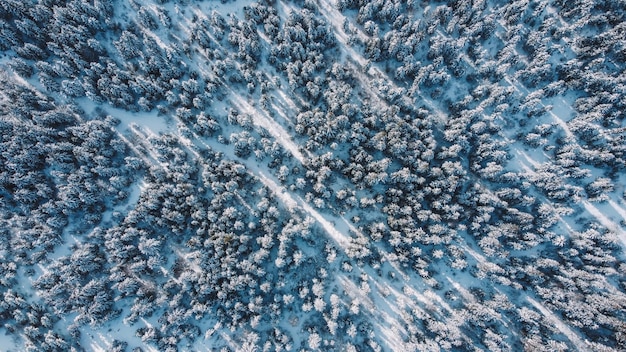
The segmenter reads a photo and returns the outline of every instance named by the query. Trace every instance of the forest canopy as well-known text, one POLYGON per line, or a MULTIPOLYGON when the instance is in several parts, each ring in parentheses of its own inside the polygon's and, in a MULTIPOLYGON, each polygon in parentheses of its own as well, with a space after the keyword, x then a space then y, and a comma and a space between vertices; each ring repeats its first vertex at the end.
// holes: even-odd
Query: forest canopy
POLYGON ((113 0, 5 0, 0 2, 0 346, 11 351, 156 350, 285 351, 422 351, 449 350, 528 351, 620 351, 626 349, 626 114, 626 7, 623 1, 528 1, 270 0, 113 0))

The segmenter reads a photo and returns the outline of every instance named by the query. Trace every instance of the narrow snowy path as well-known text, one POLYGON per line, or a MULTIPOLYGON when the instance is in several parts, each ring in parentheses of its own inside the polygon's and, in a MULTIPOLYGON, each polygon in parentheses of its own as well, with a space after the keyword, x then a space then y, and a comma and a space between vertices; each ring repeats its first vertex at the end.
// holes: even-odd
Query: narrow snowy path
MULTIPOLYGON (((349 37, 343 27, 345 17, 337 8, 335 3, 331 3, 330 0, 321 0, 319 3, 319 9, 322 14, 330 23, 334 29, 335 35, 341 44, 341 48, 347 58, 350 58, 356 61, 361 67, 365 67, 367 63, 367 60, 350 46, 348 42, 349 37)), ((366 37, 360 30, 355 28, 356 33, 363 41, 366 37)))
MULTIPOLYGON (((317 220, 327 233, 344 251, 348 249, 349 243, 349 237, 336 229, 332 222, 330 221, 302 199, 303 198, 298 197, 301 207, 315 219, 317 220)), ((333 222, 338 220, 336 218, 333 222)))
POLYGON ((231 90, 234 105, 240 109, 240 112, 250 115, 254 124, 264 129, 271 134, 277 142, 302 164, 304 164, 306 158, 300 151, 298 145, 290 138, 290 134, 278 123, 273 119, 267 116, 264 111, 255 108, 242 97, 231 90))
POLYGON ((608 201, 608 203, 622 218, 625 223, 626 221, 626 209, 625 209, 619 204, 613 200, 612 199, 608 201))
MULTIPOLYGON (((612 220, 599 209, 595 206, 586 200, 582 202, 584 207, 598 222, 611 231, 614 232, 621 242, 625 250, 626 248, 626 232, 620 225, 612 220)), ((621 209, 614 201, 610 201, 609 205, 610 204, 615 210, 620 209, 622 210, 617 212, 621 216, 626 220, 625 213, 623 213, 624 209, 621 209)))
POLYGON ((544 315, 547 320, 551 323, 562 333, 566 336, 571 343, 575 346, 578 351, 584 351, 588 350, 588 346, 575 331, 574 331, 557 316, 541 303, 533 299, 534 298, 527 297, 528 302, 529 302, 544 315))

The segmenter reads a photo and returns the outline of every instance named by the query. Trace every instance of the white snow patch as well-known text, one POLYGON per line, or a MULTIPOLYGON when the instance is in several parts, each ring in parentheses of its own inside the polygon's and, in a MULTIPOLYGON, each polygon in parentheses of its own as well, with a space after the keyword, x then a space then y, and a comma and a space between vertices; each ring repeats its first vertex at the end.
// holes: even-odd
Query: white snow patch
POLYGON ((121 317, 117 319, 109 322, 108 321, 104 327, 96 328, 85 326, 81 327, 81 346, 88 346, 93 351, 100 352, 105 352, 110 350, 113 340, 125 341, 129 344, 127 350, 131 350, 135 347, 141 347, 144 351, 151 352, 157 352, 157 349, 147 344, 143 343, 139 337, 135 336, 136 329, 128 326, 120 321, 121 317), (105 330, 111 330, 104 334, 100 331, 105 331, 105 330), (104 329, 106 327, 111 328, 109 329, 104 329))
POLYGON ((195 272, 197 275, 201 275, 204 271, 202 269, 194 259, 193 256, 195 255, 192 253, 186 253, 182 251, 178 248, 174 248, 173 250, 178 257, 184 260, 191 270, 195 272))
POLYGON ((547 320, 551 323, 568 338, 571 343, 575 346, 577 350, 582 351, 587 350, 587 346, 585 342, 580 338, 580 336, 567 325, 557 316, 548 309, 544 305, 530 297, 527 297, 527 300, 544 315, 547 320))
POLYGON ((573 133, 571 132, 567 123, 569 120, 568 116, 570 116, 573 114, 573 110, 569 104, 561 97, 555 100, 552 106, 552 108, 548 113, 555 121, 564 131, 567 137, 573 137, 573 133))
POLYGON ((487 259, 481 254, 477 252, 468 246, 466 246, 468 245, 464 246, 465 251, 469 254, 479 263, 483 264, 488 263, 487 259))
POLYGON ((4 327, 0 328, 0 346, 2 346, 3 350, 7 351, 8 352, 16 351, 20 350, 20 348, 15 340, 13 336, 7 335, 7 330, 4 327))
MULTIPOLYGON (((626 247, 626 231, 617 223, 612 220, 599 209, 595 206, 586 200, 582 202, 582 203, 586 210, 594 217, 604 226, 611 231, 614 232, 622 243, 625 249, 626 247)), ((622 212, 618 211, 618 215, 619 214, 626 219, 624 216, 626 213, 622 213, 624 210, 619 207, 618 205, 611 201, 610 206, 617 210, 615 206, 621 209, 622 212)))
POLYGON ((609 205, 621 216, 624 221, 626 221, 626 209, 625 209, 613 200, 612 199, 608 201, 609 205))
POLYGON ((254 124, 263 128, 269 132, 274 138, 278 142, 296 158, 300 163, 304 163, 305 157, 300 151, 298 145, 290 138, 290 134, 279 124, 274 120, 266 116, 264 112, 254 108, 254 107, 247 102, 240 95, 233 93, 234 103, 242 112, 250 115, 254 124))
POLYGON ((452 285, 461 295, 464 300, 468 302, 474 303, 476 300, 474 296, 465 288, 456 281, 452 279, 452 278, 448 276, 447 279, 452 285))
POLYGON ((292 210, 298 208, 298 202, 287 192, 286 192, 284 188, 277 184, 274 180, 267 176, 262 172, 258 170, 257 175, 260 181, 272 191, 284 204, 288 210, 292 210))
POLYGON ((171 51, 170 47, 161 40, 161 38, 152 31, 144 28, 142 30, 143 34, 144 34, 150 37, 155 40, 156 44, 163 50, 167 52, 171 51))
POLYGON ((518 155, 522 157, 536 169, 540 166, 540 163, 536 161, 536 160, 532 158, 525 152, 518 149, 514 151, 518 154, 518 155))
POLYGON ((233 16, 240 19, 244 19, 244 15, 243 8, 245 5, 249 5, 250 1, 205 1, 198 5, 204 7, 202 10, 203 11, 210 14, 212 11, 216 11, 224 17, 233 16))
MULTIPOLYGON (((48 98, 41 93, 41 89, 32 84, 16 73, 12 71, 12 76, 16 83, 17 83, 33 91, 37 96, 38 97, 42 99, 48 98)), ((34 82, 39 83, 37 82, 33 80, 34 82)))
POLYGON ((110 104, 104 103, 97 105, 87 98, 81 98, 76 101, 84 111, 94 115, 96 108, 103 110, 109 115, 120 120, 120 125, 118 126, 118 130, 123 131, 129 128, 132 123, 140 124, 144 129, 152 131, 154 134, 158 135, 172 130, 173 127, 171 122, 164 116, 159 116, 157 110, 152 110, 147 112, 141 111, 133 112, 111 106, 110 104))
MULTIPOLYGON (((330 23, 334 29, 337 38, 342 45, 342 49, 347 55, 350 58, 357 61, 359 65, 363 67, 367 64, 367 60, 353 49, 348 43, 348 36, 343 27, 344 22, 346 18, 337 8, 336 3, 332 3, 327 0, 319 1, 319 10, 330 23)), ((353 26, 355 33, 361 40, 365 41, 368 37, 357 28, 353 26)))
POLYGON ((122 211, 134 208, 138 201, 143 190, 146 186, 145 182, 143 180, 133 183, 129 188, 129 193, 126 200, 123 203, 116 206, 113 209, 105 211, 102 215, 101 223, 106 223, 111 220, 112 214, 114 211, 122 212, 122 211))
POLYGON ((278 90, 277 92, 280 97, 280 100, 282 100, 288 109, 293 112, 298 111, 298 108, 295 102, 291 98, 287 96, 283 90, 278 90))
POLYGON ((300 201, 301 207, 320 223, 324 229, 331 237, 342 249, 346 250, 348 247, 350 242, 348 237, 336 229, 334 224, 328 220, 321 214, 302 199, 303 198, 297 197, 300 201))

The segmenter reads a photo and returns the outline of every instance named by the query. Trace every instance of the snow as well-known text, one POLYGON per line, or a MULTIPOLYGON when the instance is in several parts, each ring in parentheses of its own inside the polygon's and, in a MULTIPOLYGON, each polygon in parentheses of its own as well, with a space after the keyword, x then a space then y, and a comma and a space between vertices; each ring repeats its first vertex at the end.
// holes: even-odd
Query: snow
POLYGON ((290 134, 279 124, 271 118, 267 116, 265 112, 256 109, 252 106, 241 96, 233 92, 232 100, 235 106, 240 109, 240 113, 245 113, 250 115, 254 124, 263 128, 269 132, 274 138, 278 142, 298 160, 301 164, 305 164, 305 156, 300 152, 299 148, 290 137, 290 134))
POLYGON ((286 110, 294 112, 299 110, 295 102, 282 90, 277 90, 277 93, 283 103, 282 110, 286 110))
POLYGON ((87 98, 82 98, 75 100, 78 104, 88 115, 92 115, 96 114, 98 109, 103 110, 109 115, 120 120, 119 126, 117 127, 119 131, 123 132, 129 129, 132 124, 142 125, 143 129, 151 131, 157 135, 169 131, 173 128, 171 119, 170 119, 165 116, 160 116, 156 109, 148 112, 141 111, 133 112, 112 106, 106 103, 96 104, 87 98))
POLYGON ((527 297, 528 302, 529 302, 537 309, 541 312, 546 319, 568 338, 571 343, 575 346, 578 351, 583 351, 588 350, 587 346, 578 334, 574 331, 557 316, 542 304, 531 297, 527 297))
POLYGON ((141 30, 143 34, 153 39, 156 43, 164 52, 168 52, 172 50, 171 49, 168 45, 164 43, 158 35, 152 31, 145 28, 142 28, 141 30))
POLYGON ((621 221, 626 221, 626 209, 622 206, 613 200, 611 199, 609 200, 608 201, 609 205, 613 208, 615 212, 621 216, 623 220, 621 221))
POLYGON ((455 289, 456 291, 460 293, 463 299, 467 302, 474 303, 476 300, 474 296, 464 287, 458 282, 449 277, 447 277, 447 279, 452 285, 455 289))
POLYGON ((617 223, 612 220, 607 214, 616 213, 626 219, 624 209, 620 207, 613 201, 609 202, 611 209, 607 207, 603 207, 603 211, 602 211, 588 201, 584 200, 582 203, 584 207, 598 222, 611 231, 616 234, 625 249, 626 249, 626 231, 617 223), (612 213, 608 211, 612 209, 612 213))
POLYGON ((287 209, 293 209, 300 208, 313 217, 322 227, 325 231, 342 249, 346 250, 349 245, 349 238, 341 232, 336 229, 332 222, 327 219, 328 215, 323 215, 306 202, 300 197, 295 198, 281 187, 266 173, 257 169, 255 174, 258 176, 259 180, 271 190, 273 194, 277 196, 283 203, 287 209))
POLYGON ((3 350, 7 352, 18 351, 21 349, 20 345, 16 342, 12 336, 8 335, 6 330, 4 327, 0 327, 0 346, 3 350))
POLYGON ((530 164, 536 169, 540 166, 540 163, 535 160, 535 159, 531 157, 525 152, 518 149, 515 150, 515 151, 518 155, 522 157, 530 164))
POLYGON ((274 195, 278 197, 288 210, 295 210, 298 206, 298 202, 287 192, 286 192, 284 188, 280 186, 271 178, 261 171, 258 171, 256 175, 257 175, 260 181, 271 190, 274 195))
POLYGON ((140 347, 147 352, 158 352, 158 349, 148 344, 143 343, 139 337, 135 336, 135 332, 137 328, 136 324, 131 327, 122 322, 122 318, 118 318, 108 322, 104 326, 100 327, 81 326, 81 345, 87 347, 88 345, 88 350, 96 352, 104 352, 109 351, 114 340, 124 341, 128 343, 127 350, 131 350, 136 347, 140 347))
POLYGON ((304 210, 320 223, 328 235, 344 250, 348 248, 349 242, 348 237, 336 229, 334 225, 321 214, 312 207, 307 203, 300 198, 299 199, 304 210))
POLYGON ((102 215, 101 223, 105 224, 111 220, 112 213, 116 211, 121 212, 130 209, 134 208, 138 201, 142 192, 146 185, 144 181, 138 181, 129 186, 129 192, 127 199, 123 203, 116 206, 113 209, 105 211, 102 215))
MULTIPOLYGON (((556 99, 552 99, 553 102, 551 110, 547 112, 561 128, 565 133, 567 137, 573 137, 573 133, 571 132, 567 123, 570 119, 567 117, 573 116, 574 112, 570 104, 565 101, 561 96, 556 99)), ((544 107, 548 104, 542 104, 544 107)))
POLYGON ((217 11, 221 15, 227 18, 229 16, 234 16, 240 19, 244 18, 243 6, 244 6, 250 2, 249 0, 236 0, 234 1, 206 1, 200 2, 197 6, 201 8, 202 11, 209 14, 213 11, 217 11))
POLYGON ((36 84, 40 82, 33 82, 33 80, 28 81, 16 73, 12 73, 12 77, 16 83, 25 87, 35 92, 35 93, 38 97, 42 99, 46 99, 46 98, 41 92, 40 90, 41 86, 36 84))
MULTIPOLYGON (((376 329, 381 332, 387 345, 390 350, 401 350, 404 343, 404 337, 407 336, 407 332, 402 326, 398 318, 401 314, 403 306, 397 303, 405 303, 409 304, 413 301, 394 289, 388 283, 384 288, 391 292, 387 299, 377 293, 371 295, 375 296, 374 301, 358 286, 349 278, 341 274, 336 278, 347 295, 351 298, 353 302, 358 302, 360 308, 365 310, 370 318, 370 322, 374 324, 376 329), (389 298, 396 298, 395 302, 389 298)), ((373 280, 377 285, 381 286, 380 280, 373 280)), ((372 279, 370 275, 368 279, 372 279)))
MULTIPOLYGON (((361 67, 365 67, 367 63, 367 60, 353 49, 348 43, 348 35, 343 28, 343 24, 346 18, 339 11, 334 3, 331 4, 329 0, 323 0, 319 1, 320 11, 333 27, 336 37, 342 45, 341 46, 342 51, 346 57, 357 61, 357 62, 361 67)), ((365 39, 365 35, 355 28, 359 36, 363 39, 365 39)), ((282 0, 280 4, 285 4, 282 0)))

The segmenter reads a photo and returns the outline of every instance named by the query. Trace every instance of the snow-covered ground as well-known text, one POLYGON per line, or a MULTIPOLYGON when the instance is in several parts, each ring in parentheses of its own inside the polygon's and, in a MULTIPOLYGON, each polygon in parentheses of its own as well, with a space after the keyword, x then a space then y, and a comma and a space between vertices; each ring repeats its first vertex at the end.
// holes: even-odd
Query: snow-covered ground
POLYGON ((614 220, 617 218, 619 222, 619 216, 626 220, 624 209, 619 206, 615 201, 611 200, 607 203, 611 206, 597 206, 587 201, 583 201, 582 203, 587 212, 601 224, 616 235, 626 251, 626 231, 622 225, 614 220))
POLYGON ((588 350, 589 347, 584 342, 581 337, 566 324, 556 315, 547 308, 542 304, 534 299, 527 297, 527 299, 534 307, 538 309, 549 322, 554 325, 554 327, 564 334, 575 347, 579 351, 583 351, 588 350))
POLYGON ((5 328, 0 328, 0 345, 4 351, 9 352, 15 352, 19 351, 22 347, 20 346, 21 344, 17 341, 15 341, 15 337, 11 335, 7 334, 7 332, 5 328))

